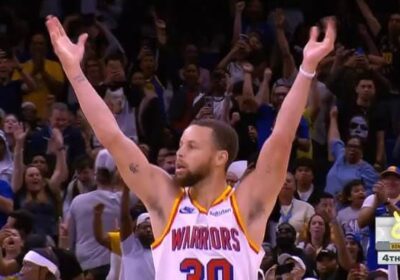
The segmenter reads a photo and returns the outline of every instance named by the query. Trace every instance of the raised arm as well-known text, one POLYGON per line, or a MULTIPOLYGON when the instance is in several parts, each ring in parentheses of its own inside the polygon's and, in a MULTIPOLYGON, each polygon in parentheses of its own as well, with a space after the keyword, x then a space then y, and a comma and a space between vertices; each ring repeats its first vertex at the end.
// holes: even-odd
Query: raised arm
POLYGON ((270 83, 272 75, 272 72, 270 68, 266 68, 264 71, 263 80, 259 88, 259 90, 255 98, 258 105, 260 106, 264 104, 265 105, 271 104, 270 103, 270 83))
POLYGON ((287 40, 284 28, 285 18, 284 11, 281 9, 277 9, 274 14, 274 21, 276 29, 276 37, 279 48, 282 56, 283 62, 283 77, 287 79, 291 77, 296 70, 295 62, 293 56, 290 51, 289 44, 287 40))
POLYGON ((309 41, 304 49, 304 56, 302 65, 295 81, 292 87, 284 101, 278 114, 272 134, 262 147, 256 166, 255 170, 246 177, 236 191, 237 195, 238 206, 241 210, 248 228, 250 236, 260 245, 264 237, 265 223, 273 208, 277 197, 285 180, 292 144, 302 115, 304 111, 310 90, 311 82, 317 67, 320 61, 333 50, 334 43, 336 35, 334 21, 328 21, 325 39, 321 42, 317 42, 318 34, 318 29, 315 27, 312 28, 309 41))
POLYGON ((56 162, 55 169, 51 177, 49 182, 49 186, 53 193, 58 194, 61 192, 61 184, 67 179, 68 175, 68 170, 66 158, 66 152, 64 146, 63 136, 60 130, 53 128, 49 147, 50 145, 56 157, 56 162))
POLYGON ((93 210, 94 216, 92 224, 93 226, 93 230, 94 236, 97 242, 102 246, 106 248, 111 251, 111 241, 108 235, 104 235, 104 231, 103 226, 102 217, 104 210, 104 204, 100 203, 95 206, 93 210))
POLYGON ((358 6, 361 12, 361 13, 366 21, 374 37, 377 37, 382 28, 381 24, 379 22, 372 12, 370 8, 366 2, 364 1, 366 0, 356 0, 358 6))
POLYGON ((243 1, 237 1, 239 2, 235 3, 235 9, 234 24, 233 28, 232 45, 236 43, 240 38, 240 36, 242 28, 242 15, 245 8, 245 2, 243 1))
POLYGON ((79 37, 77 44, 73 44, 66 35, 65 32, 57 18, 49 16, 46 23, 54 49, 76 94, 82 110, 88 121, 102 145, 111 153, 116 163, 122 177, 126 183, 131 189, 145 204, 151 214, 153 209, 156 214, 161 217, 160 222, 152 216, 152 221, 156 223, 155 235, 160 233, 165 225, 168 214, 179 191, 174 185, 170 177, 160 169, 151 165, 138 146, 122 133, 113 115, 110 111, 107 106, 91 85, 85 76, 80 66, 84 51, 87 34, 84 34, 79 37), (158 185, 158 191, 154 193, 153 186, 158 185), (157 198, 163 197, 162 201, 157 198))
POLYGON ((14 149, 14 158, 13 165, 14 168, 12 176, 12 180, 11 184, 13 192, 16 193, 20 190, 23 184, 23 176, 25 165, 24 167, 23 158, 25 140, 27 135, 27 131, 24 131, 23 125, 20 122, 15 129, 14 132, 14 137, 16 141, 16 143, 14 149))
POLYGON ((126 240, 128 237, 132 235, 132 231, 133 227, 130 212, 130 193, 129 189, 125 186, 123 188, 121 201, 120 222, 121 226, 120 227, 120 236, 121 242, 126 240))

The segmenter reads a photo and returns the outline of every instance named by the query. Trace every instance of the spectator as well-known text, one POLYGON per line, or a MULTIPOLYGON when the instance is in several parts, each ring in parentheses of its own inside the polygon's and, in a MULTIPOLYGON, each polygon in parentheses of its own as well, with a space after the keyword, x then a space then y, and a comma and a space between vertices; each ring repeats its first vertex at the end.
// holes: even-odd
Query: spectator
POLYGON ((6 136, 6 141, 10 150, 11 151, 15 150, 14 149, 15 144, 14 131, 18 123, 18 119, 15 115, 11 114, 9 114, 5 116, 4 123, 4 129, 3 129, 6 136))
POLYGON ((36 89, 36 84, 30 75, 28 71, 24 70, 15 56, 14 56, 8 51, 0 50, 0 108, 7 112, 5 113, 18 115, 19 111, 22 101, 24 90, 32 91, 36 89), (20 78, 12 80, 12 75, 14 71, 19 73, 20 78))
POLYGON ((95 190, 95 182, 94 169, 93 171, 94 165, 93 160, 87 156, 81 156, 83 157, 78 157, 75 163, 75 173, 74 177, 67 187, 64 193, 63 206, 63 215, 64 219, 68 220, 70 207, 72 200, 77 196, 81 194, 89 192, 95 190))
POLYGON ((338 217, 337 218, 339 223, 346 234, 355 234, 359 236, 362 247, 367 248, 368 244, 369 236, 369 231, 368 227, 360 228, 357 221, 361 208, 366 197, 365 190, 362 180, 355 180, 348 183, 344 188, 342 196, 342 201, 345 208, 341 209, 338 213, 338 217))
POLYGON ((394 211, 399 211, 400 203, 399 199, 400 193, 400 171, 397 167, 391 166, 381 173, 380 179, 374 186, 374 193, 368 196, 363 203, 358 219, 358 224, 361 228, 368 226, 370 231, 370 235, 367 259, 367 266, 369 270, 374 270, 379 267, 377 263, 377 252, 374 245, 375 243, 375 217, 392 216, 394 211))
POLYGON ((69 112, 68 108, 65 104, 61 103, 55 103, 52 107, 50 113, 50 118, 49 125, 45 126, 38 131, 33 132, 30 141, 31 141, 27 147, 28 148, 27 155, 29 157, 36 153, 41 153, 46 154, 49 148, 49 140, 52 136, 52 131, 54 128, 58 129, 62 132, 64 147, 67 153, 67 162, 69 166, 71 165, 78 156, 85 154, 85 143, 79 130, 71 126, 71 124, 69 121, 69 112))
POLYGON ((15 131, 16 145, 15 152, 14 171, 12 181, 12 186, 13 190, 16 195, 15 203, 17 209, 22 208, 31 211, 34 215, 34 228, 36 233, 48 235, 56 240, 57 230, 56 223, 58 218, 61 214, 59 210, 61 206, 61 184, 66 178, 68 171, 66 165, 65 152, 63 148, 63 141, 61 132, 53 128, 52 137, 49 142, 49 151, 55 153, 57 158, 56 167, 52 175, 48 181, 46 178, 47 166, 40 163, 31 164, 25 168, 22 157, 23 147, 27 133, 20 125, 15 131))
POLYGON ((4 280, 13 277, 17 279, 21 276, 19 272, 13 273, 10 276, 9 273, 8 268, 13 261, 19 257, 23 250, 23 246, 24 242, 19 232, 15 229, 3 229, 0 234, 1 238, 0 238, 2 251, 3 249, 5 253, 2 258, 0 267, 1 273, 0 279, 4 280), (1 277, 5 275, 7 277, 1 277))
MULTIPOLYGON (((288 223, 292 225, 297 232, 301 232, 304 226, 307 224, 314 213, 313 207, 309 204, 303 201, 294 198, 294 193, 296 190, 295 180, 293 174, 287 172, 286 180, 279 194, 277 202, 274 211, 279 213, 279 215, 271 215, 270 221, 272 222, 283 223, 288 223)), ((271 223, 269 226, 273 228, 275 227, 271 223)), ((275 240, 272 236, 270 240, 275 240)))
POLYGON ((20 234, 21 238, 25 240, 27 236, 31 234, 33 230, 34 217, 33 216, 30 212, 24 209, 20 209, 14 211, 10 213, 8 217, 7 222, 3 227, 5 229, 14 229, 18 230, 19 234, 20 234))
POLYGON ((0 179, 5 181, 10 184, 11 184, 11 180, 13 171, 13 162, 12 155, 9 149, 9 146, 7 142, 5 133, 1 130, 0 131, 0 179))
POLYGON ((308 203, 314 206, 320 195, 322 188, 313 184, 314 178, 314 164, 313 160, 306 158, 298 158, 295 164, 295 171, 294 175, 296 180, 296 184, 297 190, 294 195, 296 199, 299 199, 308 203))
POLYGON ((197 80, 201 90, 203 91, 207 91, 209 87, 210 81, 210 71, 200 66, 199 65, 199 51, 196 45, 192 44, 188 44, 184 47, 183 56, 183 66, 179 71, 179 75, 182 80, 184 80, 186 75, 185 73, 188 66, 191 65, 195 66, 198 70, 197 80))
POLYGON ((165 157, 161 166, 161 168, 167 172, 168 174, 173 175, 175 174, 175 165, 177 154, 176 156, 176 151, 170 150, 165 156, 165 157))
POLYGON ((70 248, 75 254, 82 268, 85 272, 93 275, 97 275, 100 279, 105 279, 110 267, 110 252, 104 248, 99 246, 94 236, 92 224, 90 221, 93 221, 93 210, 96 204, 102 203, 107 210, 103 216, 103 223, 105 231, 110 231, 115 229, 115 221, 120 211, 120 194, 114 192, 114 184, 113 176, 116 169, 115 164, 107 150, 101 150, 97 157, 95 167, 97 190, 79 195, 72 201, 70 208, 70 218, 68 222, 69 238, 70 248))
POLYGON ((321 215, 326 211, 332 211, 332 209, 336 208, 335 198, 334 198, 332 194, 324 192, 319 196, 316 203, 314 206, 316 214, 321 215))
POLYGON ((346 146, 340 138, 340 136, 337 125, 337 109, 335 106, 331 111, 331 121, 329 131, 329 140, 332 154, 335 161, 327 176, 326 187, 325 191, 330 193, 335 196, 339 195, 342 191, 345 184, 355 179, 363 180, 368 194, 372 193, 372 186, 378 179, 378 175, 374 168, 368 163, 363 160, 362 143, 359 137, 352 137, 347 141, 346 146))
POLYGON ((3 180, 0 180, 0 228, 1 228, 6 224, 8 215, 12 212, 13 208, 13 193, 10 184, 3 180))
MULTIPOLYGON (((64 82, 64 75, 61 66, 58 62, 46 59, 47 47, 48 42, 45 35, 41 33, 36 33, 31 37, 30 50, 31 59, 24 63, 22 67, 23 72, 30 73, 32 76, 37 86, 35 90, 29 92, 24 96, 23 100, 32 102, 36 106, 39 118, 46 121, 48 114, 46 105, 47 103, 48 95, 59 96, 64 82)), ((21 73, 15 72, 12 78, 14 80, 19 80, 21 77, 21 73)))
POLYGON ((22 277, 27 280, 55 280, 59 279, 60 275, 59 267, 59 262, 57 258, 51 249, 38 248, 29 251, 24 257, 23 261, 23 265, 21 271, 22 277))

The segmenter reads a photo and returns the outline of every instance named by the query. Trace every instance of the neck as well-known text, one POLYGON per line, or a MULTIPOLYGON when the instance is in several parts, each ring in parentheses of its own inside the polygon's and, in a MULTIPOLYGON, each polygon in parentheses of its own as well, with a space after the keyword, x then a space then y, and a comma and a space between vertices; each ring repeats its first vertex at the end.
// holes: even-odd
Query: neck
POLYGON ((367 100, 360 98, 358 98, 356 103, 358 104, 356 105, 366 108, 370 107, 371 103, 371 100, 367 100))
POLYGON ((285 205, 286 206, 291 204, 293 199, 293 196, 292 195, 288 195, 284 194, 286 195, 279 195, 279 201, 281 205, 285 205))
POLYGON ((302 183, 298 182, 297 185, 297 190, 300 192, 306 192, 310 190, 312 186, 311 182, 310 184, 306 183, 302 183))
POLYGON ((190 188, 190 193, 193 199, 194 199, 203 207, 209 209, 214 201, 222 194, 225 189, 227 185, 225 178, 226 178, 224 172, 220 172, 216 171, 211 174, 207 177, 190 188))
POLYGON ((357 210, 361 209, 362 205, 362 203, 358 202, 352 202, 352 204, 350 206, 352 209, 357 210))
POLYGON ((315 249, 319 249, 318 248, 322 247, 323 243, 323 237, 311 237, 311 243, 314 247, 315 249))
POLYGON ((19 254, 19 252, 15 251, 6 251, 5 258, 5 259, 10 260, 16 259, 19 254))
POLYGON ((108 185, 97 183, 97 189, 100 190, 112 191, 113 190, 113 186, 112 185, 108 185))

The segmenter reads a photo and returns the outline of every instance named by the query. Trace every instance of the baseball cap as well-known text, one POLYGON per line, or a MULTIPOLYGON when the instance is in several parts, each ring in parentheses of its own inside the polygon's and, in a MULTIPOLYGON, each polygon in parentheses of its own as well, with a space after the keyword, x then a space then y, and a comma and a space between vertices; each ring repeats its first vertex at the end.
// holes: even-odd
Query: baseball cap
POLYGON ((138 226, 143 223, 149 221, 150 223, 150 217, 149 213, 143 213, 139 215, 137 219, 137 223, 136 221, 137 226, 138 226))
POLYGON ((382 178, 389 175, 394 175, 400 178, 400 168, 399 168, 395 166, 390 166, 380 174, 381 179, 382 178))
POLYGON ((285 263, 288 259, 292 259, 294 261, 298 264, 299 264, 302 269, 305 270, 306 270, 306 267, 302 259, 297 256, 291 255, 287 253, 282 253, 284 254, 279 255, 278 260, 278 264, 281 265, 285 264, 285 263))
POLYGON ((95 170, 101 169, 105 169, 112 173, 116 170, 116 165, 114 160, 111 155, 107 149, 103 149, 101 150, 100 150, 96 158, 95 163, 95 170))
POLYGON ((318 254, 316 258, 316 261, 320 261, 325 257, 327 257, 331 259, 335 259, 336 257, 336 252, 332 250, 326 249, 322 249, 324 250, 321 250, 318 254))

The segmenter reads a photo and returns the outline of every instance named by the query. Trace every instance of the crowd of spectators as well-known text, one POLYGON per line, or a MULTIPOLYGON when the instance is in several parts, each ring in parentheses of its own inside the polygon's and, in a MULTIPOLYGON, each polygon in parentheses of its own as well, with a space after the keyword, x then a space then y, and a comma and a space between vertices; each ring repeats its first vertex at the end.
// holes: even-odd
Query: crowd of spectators
POLYGON ((354 0, 321 1, 315 0, 177 1, 113 0, 13 0, 0 3, 0 229, 0 279, 110 279, 155 279, 150 247, 153 237, 149 217, 144 206, 124 184, 110 155, 103 149, 81 111, 73 90, 51 48, 44 23, 46 15, 52 14, 60 18, 69 37, 75 40, 85 31, 89 35, 82 67, 89 81, 111 110, 124 134, 137 143, 151 162, 173 175, 179 136, 194 119, 211 118, 229 123, 238 133, 240 148, 238 157, 228 170, 227 182, 234 186, 255 166, 259 149, 271 134, 277 113, 297 74, 309 28, 317 24, 323 33, 327 16, 335 16, 338 35, 335 49, 319 66, 311 88, 308 103, 294 139, 287 176, 267 225, 263 247, 266 253, 259 271, 260 279, 344 279, 353 280, 376 279, 397 279, 397 266, 384 267, 377 264, 375 245, 375 217, 392 216, 400 207, 400 0, 354 0))

